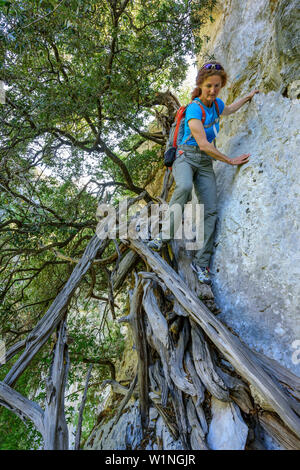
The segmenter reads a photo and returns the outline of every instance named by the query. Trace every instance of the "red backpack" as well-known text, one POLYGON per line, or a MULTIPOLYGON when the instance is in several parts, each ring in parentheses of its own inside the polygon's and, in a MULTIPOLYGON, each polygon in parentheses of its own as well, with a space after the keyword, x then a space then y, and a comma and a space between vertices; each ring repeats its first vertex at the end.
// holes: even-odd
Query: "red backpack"
MULTIPOLYGON (((184 133, 184 126, 186 110, 188 105, 179 107, 176 114, 174 122, 170 130, 169 137, 167 144, 167 148, 164 157, 164 165, 171 169, 176 157, 176 152, 178 144, 182 140, 184 133)), ((206 118, 206 114, 203 106, 197 99, 188 104, 197 103, 200 107, 202 111, 202 117, 201 122, 205 128, 210 127, 215 123, 213 123, 205 126, 204 123, 206 118)), ((216 99, 214 102, 218 116, 219 121, 219 107, 216 99)), ((192 136, 190 135, 184 143, 192 136)))

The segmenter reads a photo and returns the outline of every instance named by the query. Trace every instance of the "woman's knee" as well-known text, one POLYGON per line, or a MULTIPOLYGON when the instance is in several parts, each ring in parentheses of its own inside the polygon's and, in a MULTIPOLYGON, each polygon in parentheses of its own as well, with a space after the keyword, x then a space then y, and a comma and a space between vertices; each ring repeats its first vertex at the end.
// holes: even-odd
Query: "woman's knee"
POLYGON ((183 182, 181 183, 176 185, 174 192, 178 198, 179 197, 184 196, 188 197, 192 190, 193 186, 192 182, 183 182))
POLYGON ((204 214, 205 218, 209 217, 210 218, 214 218, 216 219, 218 215, 217 206, 206 206, 204 203, 204 214))

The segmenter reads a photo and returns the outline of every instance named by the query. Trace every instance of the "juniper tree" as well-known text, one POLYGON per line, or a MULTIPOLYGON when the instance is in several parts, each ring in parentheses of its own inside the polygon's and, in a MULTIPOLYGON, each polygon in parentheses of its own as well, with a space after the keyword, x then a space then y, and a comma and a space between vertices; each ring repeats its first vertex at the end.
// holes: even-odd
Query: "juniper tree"
MULTIPOLYGON (((297 446, 298 406, 287 390, 279 391, 279 383, 288 383, 294 397, 299 397, 299 388, 294 377, 261 357, 252 356, 245 362, 247 351, 213 320, 205 315, 205 308, 215 309, 211 292, 199 292, 184 263, 188 256, 175 242, 163 260, 152 255, 140 242, 119 240, 100 240, 95 233, 97 222, 95 215, 98 202, 104 200, 115 205, 126 196, 150 205, 153 199, 146 186, 162 166, 162 154, 169 128, 179 104, 173 93, 185 77, 188 56, 193 56, 201 49, 201 25, 210 20, 215 0, 159 0, 82 0, 32 1, 1 1, 1 57, 0 80, 6 84, 6 102, 1 107, 0 145, 1 157, 1 219, 0 232, 1 254, 1 334, 8 348, 7 364, 1 369, 0 403, 23 419, 31 421, 42 437, 46 449, 62 449, 68 446, 65 403, 66 384, 83 383, 88 364, 95 364, 88 390, 98 390, 105 379, 115 382, 115 360, 121 357, 122 349, 119 321, 126 321, 131 325, 139 356, 137 372, 122 407, 137 384, 143 421, 145 427, 151 394, 159 391, 162 399, 154 402, 175 434, 179 435, 187 448, 205 448, 205 415, 202 404, 214 396, 227 402, 236 401, 255 431, 259 423, 250 417, 258 411, 250 394, 249 384, 259 389, 265 399, 265 389, 275 413, 261 417, 260 424, 274 430, 292 446, 297 446), (192 308, 176 289, 179 269, 182 273, 192 308), (150 325, 154 314, 161 323, 164 338, 150 325), (234 364, 234 374, 219 361, 225 358, 234 364), (168 406, 173 409, 176 419, 171 422, 164 411, 168 406), (191 292, 206 298, 206 307, 194 299, 191 292), (198 305, 200 317, 194 312, 198 305)), ((5 409, 0 417, 3 424, 10 419, 16 435, 18 426, 5 409)), ((170 184, 167 177, 161 194, 166 200, 170 184)), ((6 438, 2 448, 18 445, 6 438)), ((87 403, 92 410, 94 395, 90 392, 87 403)), ((33 446, 24 436, 20 446, 33 446)))

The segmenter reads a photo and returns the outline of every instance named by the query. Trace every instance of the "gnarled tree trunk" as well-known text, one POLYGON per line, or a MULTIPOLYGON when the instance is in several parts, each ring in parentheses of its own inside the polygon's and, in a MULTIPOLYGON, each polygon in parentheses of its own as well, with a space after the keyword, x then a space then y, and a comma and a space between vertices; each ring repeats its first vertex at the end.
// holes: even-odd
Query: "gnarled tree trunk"
MULTIPOLYGON (((169 259, 168 250, 160 256, 150 250, 142 241, 131 240, 131 247, 142 256, 153 271, 138 273, 138 278, 132 298, 141 297, 141 285, 144 292, 141 304, 135 302, 130 316, 134 313, 144 319, 143 329, 146 333, 147 345, 147 354, 143 350, 143 356, 139 355, 139 364, 143 363, 145 372, 144 356, 148 359, 149 390, 155 405, 163 408, 172 407, 176 422, 168 423, 169 429, 177 429, 182 442, 187 449, 201 449, 210 448, 207 441, 208 423, 213 419, 208 404, 214 399, 239 407, 245 423, 249 428, 248 437, 244 444, 249 448, 261 448, 262 444, 256 438, 260 425, 286 449, 300 449, 300 406, 299 402, 300 380, 274 361, 252 351, 215 316, 204 303, 209 305, 212 311, 216 311, 211 290, 208 286, 199 284, 189 266, 191 261, 190 255, 183 249, 183 243, 172 241, 174 258, 170 265, 163 258, 169 259), (173 269, 178 266, 178 273, 173 269), (200 302, 199 297, 206 300, 200 302)), ((128 319, 135 338, 142 337, 141 324, 128 319)), ((145 378, 143 374, 143 383, 140 387, 140 404, 145 414, 145 378)), ((137 347, 138 354, 141 347, 137 347)))

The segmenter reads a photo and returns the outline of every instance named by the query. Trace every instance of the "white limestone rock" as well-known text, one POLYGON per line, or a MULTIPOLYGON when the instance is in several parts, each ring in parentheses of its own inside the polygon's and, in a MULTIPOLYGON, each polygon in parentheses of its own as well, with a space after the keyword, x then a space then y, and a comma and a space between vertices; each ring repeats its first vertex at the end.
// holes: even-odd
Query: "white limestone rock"
POLYGON ((215 450, 244 450, 248 433, 248 428, 243 420, 238 406, 234 403, 229 403, 223 402, 212 397, 211 403, 212 409, 212 420, 209 427, 209 432, 207 438, 207 442, 210 449, 215 450))
POLYGON ((264 0, 251 1, 225 0, 219 3, 219 11, 214 14, 215 22, 207 25, 206 33, 211 38, 203 48, 201 60, 212 55, 223 64, 229 76, 229 82, 219 95, 228 105, 257 87, 262 91, 259 95, 255 95, 251 103, 244 105, 236 114, 221 117, 220 133, 217 138, 217 148, 230 158, 246 153, 252 154, 249 163, 239 168, 220 162, 213 162, 217 177, 219 218, 215 243, 216 247, 211 266, 213 277, 213 290, 218 307, 222 310, 221 319, 234 329, 248 345, 276 360, 299 376, 300 365, 293 361, 293 342, 300 339, 299 303, 300 287, 300 235, 299 231, 300 211, 300 166, 299 153, 300 141, 299 132, 300 120, 299 85, 299 47, 295 46, 300 34, 296 0, 279 0, 275 2, 264 0))
POLYGON ((250 162, 240 168, 232 167, 220 162, 214 164, 217 179, 219 208, 219 220, 216 239, 216 248, 212 266, 214 277, 213 289, 216 301, 222 312, 221 318, 238 332, 247 344, 280 362, 299 376, 299 365, 292 363, 292 343, 300 337, 299 306, 298 301, 300 294, 300 238, 299 234, 300 204, 299 178, 300 170, 300 160, 297 158, 300 140, 294 128, 300 124, 300 103, 282 97, 279 93, 272 92, 266 95, 256 95, 246 112, 236 115, 231 121, 226 133, 224 123, 222 140, 219 145, 227 156, 234 157, 243 153, 251 153, 250 162))
POLYGON ((277 0, 273 3, 269 0, 243 0, 225 0, 219 3, 213 12, 214 22, 207 24, 205 33, 210 37, 210 41, 206 42, 201 51, 201 61, 213 56, 222 63, 229 74, 229 83, 225 91, 225 98, 229 95, 235 97, 249 91, 249 87, 257 87, 262 88, 264 92, 274 91, 285 92, 289 98, 289 85, 296 80, 299 80, 299 32, 300 26, 298 4, 297 0, 277 0))

